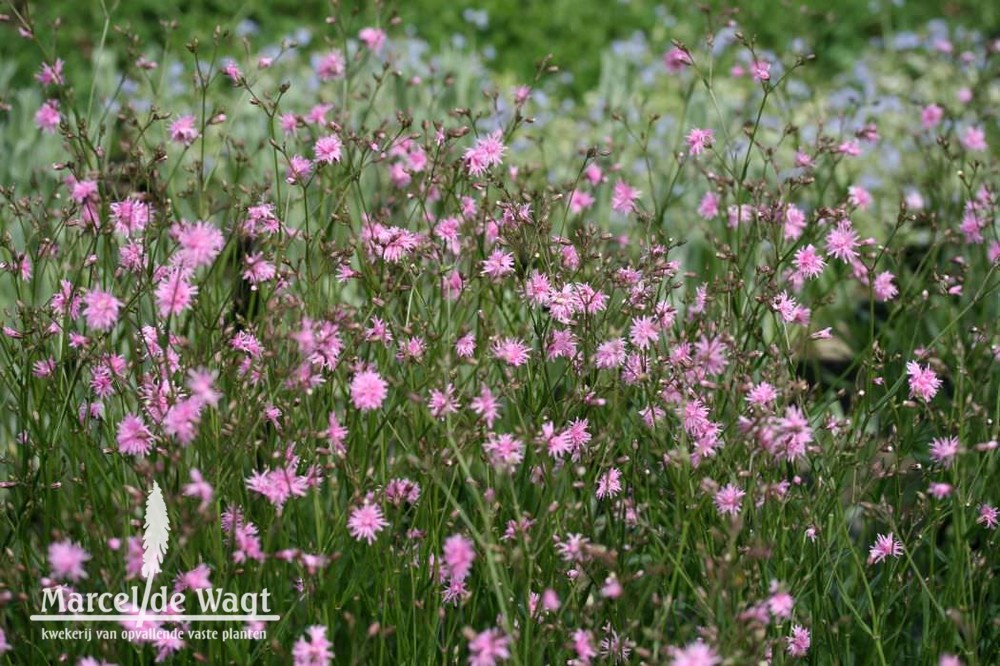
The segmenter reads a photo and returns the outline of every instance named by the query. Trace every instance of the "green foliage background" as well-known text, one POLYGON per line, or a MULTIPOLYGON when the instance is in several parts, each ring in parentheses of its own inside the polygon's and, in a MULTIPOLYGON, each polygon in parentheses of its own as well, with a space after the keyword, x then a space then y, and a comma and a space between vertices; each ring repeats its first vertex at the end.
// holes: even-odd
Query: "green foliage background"
MULTIPOLYGON (((783 49, 796 37, 814 46, 818 61, 812 72, 825 77, 850 66, 862 46, 873 37, 921 26, 930 19, 943 17, 955 24, 982 31, 985 35, 1000 35, 1000 4, 992 0, 964 0, 951 2, 891 0, 754 0, 747 2, 659 2, 640 0, 408 0, 384 4, 436 50, 461 35, 466 43, 496 51, 490 68, 529 81, 540 58, 553 53, 555 63, 573 75, 567 91, 574 95, 593 88, 599 78, 602 49, 641 30, 652 40, 691 39, 702 32, 707 19, 719 23, 732 15, 762 48, 783 49), (485 11, 489 23, 481 28, 467 21, 466 10, 485 11)), ((60 18, 58 53, 67 60, 85 59, 93 52, 108 15, 110 28, 127 26, 143 43, 162 36, 164 15, 177 22, 176 39, 207 38, 216 25, 234 30, 242 21, 252 21, 260 30, 255 45, 279 42, 306 22, 316 25, 316 17, 334 14, 337 3, 374 18, 380 4, 358 0, 336 3, 326 0, 55 0, 51 1, 3 0, 8 9, 29 13, 44 26, 60 18)), ((35 54, 26 53, 26 43, 11 38, 0 40, 0 60, 19 64, 14 83, 26 83, 33 73, 28 66, 35 54)))

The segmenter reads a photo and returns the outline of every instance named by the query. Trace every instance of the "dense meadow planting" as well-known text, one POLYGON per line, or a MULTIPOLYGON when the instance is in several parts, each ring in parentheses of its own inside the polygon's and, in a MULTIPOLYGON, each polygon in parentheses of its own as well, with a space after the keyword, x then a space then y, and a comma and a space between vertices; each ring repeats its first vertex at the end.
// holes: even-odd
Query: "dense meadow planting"
POLYGON ((640 34, 605 50, 600 84, 576 102, 556 93, 564 64, 541 59, 534 80, 514 81, 491 74, 474 50, 432 50, 399 20, 343 15, 321 18, 278 45, 219 29, 212 40, 141 41, 109 21, 86 72, 71 72, 53 25, 36 25, 14 5, 0 28, 34 57, 36 85, 6 92, 0 117, 0 320, 0 501, 0 662, 14 664, 266 663, 659 664, 996 664, 1000 658, 998 562, 1000 397, 999 41, 937 22, 874 42, 835 80, 810 77, 811 45, 792 41, 783 52, 761 51, 734 21, 706 15, 698 40, 653 42, 640 34), (211 592, 238 596, 243 619, 211 624, 191 617, 211 592), (32 622, 57 598, 71 614, 121 613, 117 621, 32 622), (138 589, 114 610, 82 601, 138 589), (66 627, 91 633, 47 635, 66 627))

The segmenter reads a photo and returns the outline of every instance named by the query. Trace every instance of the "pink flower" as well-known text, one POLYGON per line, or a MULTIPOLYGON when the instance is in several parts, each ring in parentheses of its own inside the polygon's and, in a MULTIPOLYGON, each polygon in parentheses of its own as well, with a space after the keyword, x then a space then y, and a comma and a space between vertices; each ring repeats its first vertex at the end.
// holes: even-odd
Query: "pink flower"
POLYGON ((639 349, 646 349, 656 342, 659 337, 660 331, 655 319, 647 316, 635 318, 632 323, 630 330, 630 340, 635 347, 639 349))
POLYGON ((210 222, 199 222, 176 225, 171 229, 171 235, 175 237, 180 247, 172 259, 177 266, 193 269, 211 265, 222 249, 225 244, 225 240, 221 232, 210 222))
POLYGON ((789 204, 786 208, 784 218, 785 219, 783 232, 786 240, 797 240, 802 234, 806 226, 806 221, 804 213, 798 207, 793 204, 789 204))
POLYGON ((528 361, 531 350, 525 343, 515 338, 507 338, 500 339, 495 341, 493 345, 493 353, 495 357, 515 367, 519 367, 523 365, 528 361))
POLYGON ((715 666, 721 662, 721 660, 717 653, 700 639, 682 648, 672 648, 673 658, 671 662, 672 666, 715 666))
POLYGON ((342 143, 339 137, 335 135, 328 135, 317 140, 314 146, 315 155, 318 162, 322 162, 328 164, 341 161, 342 147, 342 143))
POLYGON ((384 518, 380 507, 366 502, 362 506, 353 508, 347 524, 350 535, 358 541, 365 540, 370 545, 376 540, 377 534, 390 524, 384 518))
POLYGON ((181 444, 186 446, 193 441, 197 433, 197 427, 200 421, 203 404, 199 399, 189 398, 179 401, 169 408, 163 420, 163 428, 165 433, 177 439, 181 444))
POLYGON ((740 512, 743 498, 746 494, 742 489, 732 484, 728 484, 715 493, 714 501, 719 515, 728 514, 734 516, 740 512))
POLYGON ((484 385, 478 397, 474 398, 470 403, 470 408, 486 422, 488 428, 492 428, 495 421, 499 415, 500 402, 494 396, 488 387, 484 385))
POLYGON ((718 214, 719 210, 719 198, 714 192, 707 192, 700 201, 697 211, 698 215, 702 218, 708 220, 715 218, 718 214))
POLYGON ((886 535, 878 534, 875 544, 871 546, 869 554, 868 563, 873 564, 883 561, 886 557, 890 556, 898 558, 903 554, 903 544, 894 538, 891 532, 886 535))
POLYGON ((514 271, 514 257, 512 253, 506 252, 499 249, 493 251, 487 259, 482 262, 482 270, 481 275, 489 277, 494 280, 510 274, 514 271))
POLYGON ((828 254, 848 264, 852 263, 858 256, 856 249, 859 245, 859 239, 850 221, 845 219, 840 221, 834 229, 828 233, 826 242, 828 254))
POLYGON ((158 313, 164 320, 171 315, 178 315, 190 307, 192 302, 198 291, 198 287, 189 283, 186 271, 178 270, 172 270, 159 284, 155 291, 158 313))
POLYGON ((48 550, 48 558, 53 578, 69 580, 74 582, 88 577, 83 564, 92 557, 83 548, 74 542, 67 540, 50 544, 48 550))
POLYGON ((442 419, 448 414, 457 413, 459 404, 454 395, 454 386, 449 383, 444 390, 431 390, 428 402, 428 406, 431 413, 435 418, 442 419))
POLYGON ((872 201, 872 196, 867 190, 859 186, 848 186, 848 200, 851 205, 861 210, 866 210, 870 205, 872 201))
POLYGON ((109 292, 98 289, 91 289, 83 298, 84 309, 83 313, 88 326, 98 331, 109 330, 117 324, 122 303, 109 292))
POLYGON ((141 418, 129 412, 119 424, 117 434, 117 441, 120 451, 125 454, 142 456, 147 454, 151 448, 153 437, 141 418))
POLYGON ((932 482, 928 489, 929 493, 936 499, 940 500, 948 497, 952 491, 952 487, 950 484, 938 482, 932 482))
POLYGON ((461 358, 471 358, 475 351, 476 342, 474 333, 469 333, 456 340, 455 347, 456 354, 461 358))
POLYGON ((303 156, 296 154, 290 158, 286 176, 286 182, 290 184, 300 184, 307 180, 312 170, 313 165, 311 161, 303 156))
POLYGON ((987 150, 988 146, 985 140, 985 133, 981 127, 975 127, 971 126, 962 131, 960 138, 961 143, 968 151, 979 152, 987 150))
POLYGON ((370 27, 366 27, 360 30, 358 37, 370 51, 377 53, 381 51, 386 40, 386 33, 381 29, 370 27))
POLYGON ((770 74, 771 62, 757 60, 752 63, 750 69, 752 77, 756 80, 765 81, 769 81, 771 77, 770 74))
POLYGON ((38 82, 43 86, 56 85, 62 85, 64 81, 63 73, 64 63, 63 59, 56 59, 53 64, 43 63, 40 71, 35 77, 38 82))
POLYGON ((524 455, 524 443, 510 434, 491 434, 488 439, 483 445, 483 450, 487 455, 492 466, 499 471, 511 472, 522 462, 524 455))
POLYGON ((983 525, 989 529, 995 529, 998 524, 998 518, 1000 518, 1000 511, 996 508, 985 503, 979 506, 979 516, 976 522, 983 525))
POLYGON ((380 408, 387 396, 388 383, 376 372, 372 371, 365 371, 355 374, 350 386, 351 398, 354 407, 362 411, 368 411, 380 408))
POLYGON ((937 126, 942 120, 944 113, 943 109, 936 104, 930 104, 922 109, 921 116, 921 122, 924 129, 931 129, 937 126))
POLYGON ((909 361, 906 366, 906 370, 909 378, 910 397, 918 397, 925 402, 929 402, 937 393, 942 383, 933 370, 929 367, 921 368, 919 364, 914 361, 909 361))
POLYGON ((200 508, 207 508, 213 497, 213 489, 211 485, 205 481, 200 471, 196 468, 192 468, 189 475, 192 482, 184 485, 183 492, 184 496, 197 498, 201 500, 200 508))
POLYGON ((714 139, 714 133, 712 129, 705 129, 693 128, 688 134, 686 139, 691 155, 699 155, 703 153, 705 149, 712 146, 714 139))
POLYGON ((612 498, 621 492, 622 488, 621 480, 622 474, 619 469, 612 467, 598 479, 598 485, 596 495, 597 499, 612 498))
POLYGON ((796 624, 792 626, 791 634, 785 638, 787 645, 787 651, 790 656, 797 657, 802 657, 806 655, 809 649, 811 642, 810 632, 802 626, 796 624))
POLYGON ((151 214, 151 207, 146 203, 131 197, 119 202, 110 203, 111 216, 115 223, 115 229, 117 233, 128 236, 144 229, 149 221, 151 214))
POLYGON ((826 264, 822 257, 813 245, 809 244, 795 252, 794 260, 797 273, 805 278, 813 279, 819 276, 822 272, 826 264))
POLYGON ((51 99, 44 102, 35 115, 35 123, 38 128, 46 133, 53 134, 57 130, 61 120, 61 116, 59 110, 59 102, 55 99, 51 99))
POLYGON ((569 208, 571 213, 575 215, 580 213, 588 209, 593 205, 594 197, 588 192, 579 190, 575 190, 570 194, 569 203, 569 208))
POLYGON ((338 50, 333 50, 320 58, 316 66, 316 71, 318 78, 322 81, 327 81, 340 78, 344 75, 346 68, 346 63, 343 54, 338 50))
POLYGON ((776 399, 778 395, 777 391, 772 385, 767 382, 762 382, 752 387, 748 393, 746 399, 749 404, 753 406, 762 407, 768 405, 776 399))
POLYGON ((199 132, 195 127, 196 117, 192 115, 184 115, 176 119, 171 125, 169 130, 169 134, 172 141, 186 145, 190 145, 199 136, 199 132))
POLYGON ((189 571, 180 573, 175 577, 174 592, 182 592, 186 590, 211 589, 212 585, 210 578, 211 570, 207 564, 201 563, 193 569, 189 571))
POLYGON ((890 301, 898 295, 898 290, 893 281, 895 277, 891 272, 886 271, 879 274, 875 279, 873 283, 873 292, 877 300, 882 301, 890 301))
POLYGON ((955 457, 958 453, 960 449, 960 443, 958 439, 954 437, 936 438, 932 440, 930 447, 930 456, 933 461, 945 467, 950 467, 955 457))
POLYGON ((475 636, 469 643, 468 648, 470 654, 468 660, 470 666, 494 666, 500 661, 504 661, 510 658, 509 646, 510 638, 498 629, 493 628, 482 632, 475 636))
POLYGON ((307 629, 308 638, 300 638, 294 645, 292 651, 294 666, 329 666, 334 656, 331 643, 326 636, 327 628, 323 626, 312 626, 307 629))
POLYGON ((276 276, 277 272, 274 264, 266 260, 262 252, 257 252, 246 256, 245 261, 245 268, 242 274, 244 279, 254 285, 271 280, 276 276))
POLYGON ((477 140, 474 146, 466 151, 464 158, 469 173, 474 176, 481 176, 489 167, 500 165, 506 148, 503 143, 501 130, 496 130, 490 134, 477 140))
POLYGON ((663 61, 667 71, 673 74, 679 73, 687 66, 692 64, 691 56, 685 50, 675 47, 665 53, 663 57, 663 61))
POLYGON ((456 534, 447 538, 444 543, 442 556, 444 572, 450 579, 465 580, 471 571, 472 565, 477 556, 472 541, 460 534, 456 534))
POLYGON ((774 580, 771 587, 772 593, 767 602, 768 610, 773 617, 780 619, 787 619, 791 617, 794 606, 794 598, 786 592, 780 589, 780 585, 774 580))
POLYGON ((612 200, 611 204, 614 211, 625 214, 637 211, 636 202, 641 194, 640 191, 632 187, 623 180, 618 180, 615 185, 612 195, 612 200))
POLYGON ((624 363, 626 355, 624 341, 620 338, 612 340, 599 344, 595 354, 594 361, 596 367, 606 369, 619 367, 624 363))

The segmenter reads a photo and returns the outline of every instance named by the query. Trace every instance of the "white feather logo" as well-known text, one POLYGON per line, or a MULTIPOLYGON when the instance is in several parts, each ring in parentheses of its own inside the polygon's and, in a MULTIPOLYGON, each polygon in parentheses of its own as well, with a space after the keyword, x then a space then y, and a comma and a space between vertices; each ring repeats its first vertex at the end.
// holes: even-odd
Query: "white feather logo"
POLYGON ((152 581, 156 574, 160 572, 163 558, 167 551, 170 527, 168 514, 161 490, 155 480, 146 502, 143 542, 143 562, 141 572, 146 581, 146 587, 140 612, 139 627, 141 627, 148 603, 151 590, 152 581))

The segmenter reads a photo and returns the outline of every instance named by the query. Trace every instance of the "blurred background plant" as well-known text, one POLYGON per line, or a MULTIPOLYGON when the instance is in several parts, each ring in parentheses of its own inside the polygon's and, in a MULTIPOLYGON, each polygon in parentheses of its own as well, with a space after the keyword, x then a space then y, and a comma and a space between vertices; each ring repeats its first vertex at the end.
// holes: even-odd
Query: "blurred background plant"
MULTIPOLYGON (((60 25, 52 38, 60 44, 59 53, 69 54, 70 72, 91 59, 104 32, 106 18, 110 16, 110 32, 124 26, 144 43, 161 42, 168 31, 181 43, 195 36, 205 41, 217 25, 260 41, 277 43, 286 38, 307 41, 310 36, 302 31, 303 22, 339 13, 354 13, 373 21, 387 10, 396 12, 409 34, 420 37, 434 50, 469 47, 482 53, 491 70, 521 80, 532 78, 538 61, 547 54, 567 73, 562 81, 566 94, 579 96, 596 85, 601 73, 603 51, 646 40, 659 44, 668 38, 692 39, 705 32, 707 17, 718 23, 724 15, 737 19, 745 32, 763 49, 784 50, 796 39, 809 44, 819 57, 810 75, 822 79, 852 67, 860 51, 872 39, 920 28, 933 19, 946 19, 954 27, 980 31, 987 37, 1000 33, 1000 5, 992 0, 842 0, 834 3, 820 0, 756 0, 732 4, 713 0, 701 3, 634 0, 550 0, 543 2, 511 2, 507 0, 408 0, 399 3, 317 0, 114 0, 47 1, 9 0, 18 11, 30 14, 37 25, 60 25)), ((13 63, 15 72, 6 83, 29 84, 37 55, 16 40, 6 39, 0 43, 0 62, 13 63)))

